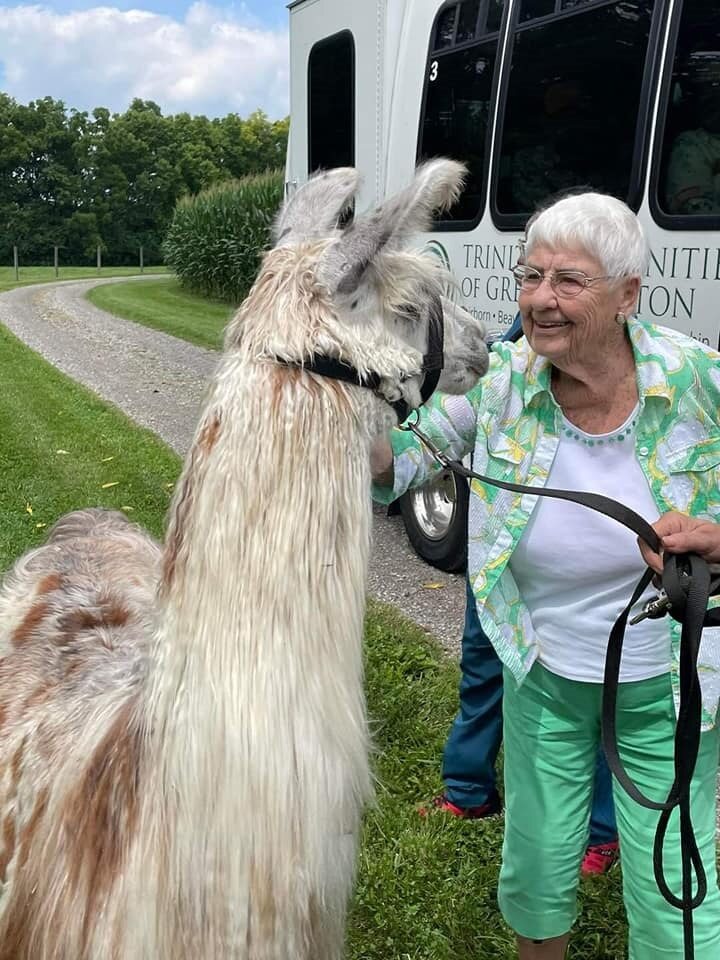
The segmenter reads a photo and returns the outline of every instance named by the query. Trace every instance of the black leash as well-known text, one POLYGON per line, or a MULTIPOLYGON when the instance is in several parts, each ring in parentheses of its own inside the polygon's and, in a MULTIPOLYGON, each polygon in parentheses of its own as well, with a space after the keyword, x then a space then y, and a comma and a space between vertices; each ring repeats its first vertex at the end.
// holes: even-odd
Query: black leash
POLYGON ((602 722, 602 741, 609 767, 626 792, 641 806, 661 811, 652 855, 656 882, 663 896, 670 904, 683 912, 685 959, 690 960, 694 955, 693 910, 700 906, 707 893, 707 881, 690 816, 690 787, 699 749, 702 706, 697 661, 710 590, 709 566, 695 554, 666 556, 663 574, 663 588, 674 601, 669 611, 682 622, 680 653, 680 699, 675 737, 675 779, 665 802, 653 801, 642 793, 627 775, 618 752, 616 730, 616 707, 620 665, 625 628, 630 610, 652 579, 652 571, 646 571, 627 605, 614 625, 610 635, 605 669, 602 722), (671 812, 677 807, 679 811, 681 844, 682 892, 680 898, 671 891, 665 877, 663 851, 671 812))
MULTIPOLYGON (((707 563, 695 554, 665 555, 661 596, 645 606, 645 611, 633 623, 645 616, 658 617, 668 613, 682 624, 680 651, 680 698, 674 744, 675 778, 667 799, 661 803, 647 798, 632 781, 625 770, 618 752, 616 722, 617 697, 624 635, 630 612, 653 580, 654 573, 649 567, 640 579, 629 602, 616 621, 610 633, 604 677, 601 726, 603 747, 611 772, 630 797, 643 807, 660 811, 653 853, 654 876, 665 901, 683 912, 684 960, 694 960, 693 910, 700 906, 707 894, 707 881, 690 816, 690 788, 700 746, 702 703, 697 664, 703 625, 720 625, 720 611, 707 611, 709 596, 720 589, 720 580, 712 581, 707 563), (663 857, 664 845, 671 813, 677 807, 679 811, 682 873, 682 890, 679 897, 670 888, 665 875, 663 857)), ((495 479, 476 473, 442 453, 415 423, 404 423, 401 428, 413 432, 441 465, 457 475, 513 492, 567 500, 597 511, 630 529, 656 552, 660 552, 660 540, 651 525, 636 512, 610 498, 596 494, 521 485, 495 479)))

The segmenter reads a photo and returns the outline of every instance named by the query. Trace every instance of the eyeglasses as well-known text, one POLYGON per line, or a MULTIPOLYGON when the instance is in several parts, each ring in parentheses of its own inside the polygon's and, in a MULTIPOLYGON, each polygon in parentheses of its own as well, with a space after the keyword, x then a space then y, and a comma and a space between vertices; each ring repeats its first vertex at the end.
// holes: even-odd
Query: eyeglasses
POLYGON ((592 283, 599 280, 614 279, 610 276, 589 277, 581 271, 563 270, 546 274, 542 271, 526 265, 518 264, 511 271, 520 287, 526 291, 532 291, 539 288, 543 280, 547 278, 553 291, 559 296, 565 298, 572 298, 577 296, 592 283))

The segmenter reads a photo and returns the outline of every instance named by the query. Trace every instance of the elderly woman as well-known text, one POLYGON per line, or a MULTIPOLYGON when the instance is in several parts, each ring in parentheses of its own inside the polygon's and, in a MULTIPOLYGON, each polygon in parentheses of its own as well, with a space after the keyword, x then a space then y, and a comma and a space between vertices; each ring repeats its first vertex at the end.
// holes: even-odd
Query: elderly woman
MULTIPOLYGON (((421 415, 420 426, 443 450, 460 459, 471 451, 476 472, 529 485, 592 491, 619 499, 651 521, 670 509, 712 520, 720 515, 720 355, 687 337, 633 318, 649 252, 637 218, 622 201, 588 192, 561 199, 531 221, 523 263, 514 269, 525 337, 515 344, 496 344, 487 376, 467 397, 437 397, 421 415)), ((575 919, 579 867, 587 839, 594 767, 599 742, 603 670, 609 632, 644 569, 635 536, 607 518, 573 504, 507 492, 473 482, 469 516, 469 574, 482 623, 505 667, 504 733, 506 826, 498 897, 502 913, 516 933, 520 960, 562 960, 575 919)), ((673 781, 674 696, 677 692, 679 625, 665 617, 628 628, 622 662, 617 721, 619 749, 628 773, 646 794, 663 801, 673 781)), ((638 806, 619 788, 615 791, 631 960, 676 960, 683 955, 682 914, 663 899, 653 879, 652 850, 658 814, 638 806)), ((696 960, 720 958, 720 902, 715 861, 715 781, 718 764, 718 734, 715 724, 720 686, 720 643, 706 630, 701 655, 704 727, 692 791, 692 816, 709 881, 708 897, 694 915, 696 960)), ((386 501, 427 480, 437 467, 412 434, 397 430, 373 450, 377 498, 386 501)), ((670 827, 664 862, 674 890, 680 894, 680 853, 677 827, 670 827)))

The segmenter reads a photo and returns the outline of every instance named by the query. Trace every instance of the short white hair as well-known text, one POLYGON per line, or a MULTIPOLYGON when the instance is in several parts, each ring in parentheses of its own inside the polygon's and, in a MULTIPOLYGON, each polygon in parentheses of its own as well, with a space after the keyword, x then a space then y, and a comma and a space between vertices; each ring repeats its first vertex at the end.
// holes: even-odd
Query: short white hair
POLYGON ((532 217, 528 224, 525 248, 526 255, 530 255, 535 247, 547 247, 551 249, 566 248, 586 252, 600 263, 608 276, 617 277, 643 276, 649 260, 649 249, 643 230, 635 214, 623 201, 609 195, 588 192, 565 196, 532 217))

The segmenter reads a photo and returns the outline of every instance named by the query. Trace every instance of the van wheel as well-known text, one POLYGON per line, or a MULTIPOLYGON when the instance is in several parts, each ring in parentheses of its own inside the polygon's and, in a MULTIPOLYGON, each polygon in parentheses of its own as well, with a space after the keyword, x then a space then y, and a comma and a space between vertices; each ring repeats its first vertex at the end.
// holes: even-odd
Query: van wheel
POLYGON ((450 470, 443 472, 436 480, 419 488, 408 491, 400 500, 400 508, 409 540, 420 557, 437 568, 450 572, 457 572, 465 569, 467 560, 467 533, 468 487, 466 480, 456 477, 450 470))

